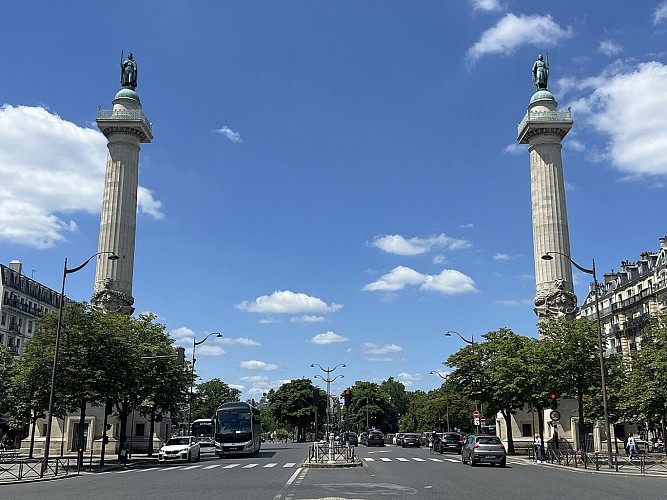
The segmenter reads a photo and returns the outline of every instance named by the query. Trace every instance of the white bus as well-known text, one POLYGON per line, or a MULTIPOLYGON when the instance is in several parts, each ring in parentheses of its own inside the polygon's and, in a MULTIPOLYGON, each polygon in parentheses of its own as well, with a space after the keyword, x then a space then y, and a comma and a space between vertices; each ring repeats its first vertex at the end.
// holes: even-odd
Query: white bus
POLYGON ((213 419, 197 419, 192 422, 191 429, 192 435, 196 437, 201 446, 214 446, 213 419))
POLYGON ((214 418, 215 426, 214 440, 218 457, 221 458, 226 455, 238 454, 249 455, 255 455, 260 451, 261 443, 261 426, 258 409, 250 404, 242 402, 229 402, 221 405, 218 409, 214 418))

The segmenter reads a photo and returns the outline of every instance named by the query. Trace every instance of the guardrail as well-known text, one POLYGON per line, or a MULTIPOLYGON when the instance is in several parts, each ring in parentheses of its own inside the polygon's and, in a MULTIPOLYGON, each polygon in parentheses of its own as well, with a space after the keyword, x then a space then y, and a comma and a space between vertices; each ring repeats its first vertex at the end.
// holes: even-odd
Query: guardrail
POLYGON ((15 482, 55 477, 60 476, 66 476, 74 472, 78 473, 76 466, 70 462, 70 458, 59 458, 49 459, 45 467, 43 459, 22 459, 18 458, 18 454, 14 452, 2 452, 0 455, 0 482, 15 482))
MULTIPOLYGON (((631 472, 645 474, 649 472, 656 473, 667 473, 667 456, 647 453, 641 453, 632 458, 623 454, 615 454, 611 456, 611 464, 606 453, 583 453, 570 450, 564 451, 550 449, 545 451, 543 461, 571 467, 595 468, 596 471, 605 470, 613 470, 617 472, 631 472)), ((533 451, 529 450, 528 454, 531 459, 533 455, 533 451)))
POLYGON ((313 443, 309 450, 308 463, 335 463, 339 462, 350 463, 354 463, 355 459, 355 450, 353 446, 344 445, 336 443, 332 445, 327 442, 323 442, 319 443, 313 443))

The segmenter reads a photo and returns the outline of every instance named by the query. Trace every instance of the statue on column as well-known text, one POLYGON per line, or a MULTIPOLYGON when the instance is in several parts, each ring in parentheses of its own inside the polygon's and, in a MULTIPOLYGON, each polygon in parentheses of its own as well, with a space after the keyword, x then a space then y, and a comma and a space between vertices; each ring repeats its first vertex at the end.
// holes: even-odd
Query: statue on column
MULTIPOLYGON (((129 52, 127 58, 121 62, 121 86, 125 88, 129 88, 133 90, 137 87, 137 75, 138 71, 137 64, 133 57, 133 53, 129 52)), ((122 61, 122 55, 121 58, 122 61)))
POLYGON ((548 89, 549 67, 548 58, 546 62, 545 62, 542 54, 539 54, 537 59, 534 64, 532 70, 533 78, 533 82, 535 86, 536 91, 548 89))

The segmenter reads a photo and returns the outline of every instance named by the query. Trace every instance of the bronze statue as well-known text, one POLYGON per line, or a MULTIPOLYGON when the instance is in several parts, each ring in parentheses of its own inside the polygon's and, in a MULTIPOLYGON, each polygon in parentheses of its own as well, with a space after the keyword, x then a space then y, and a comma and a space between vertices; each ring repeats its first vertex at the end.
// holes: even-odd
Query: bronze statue
POLYGON ((539 54, 538 57, 533 66, 532 72, 533 76, 533 81, 536 90, 548 90, 549 67, 548 58, 546 62, 545 62, 542 54, 539 54))
MULTIPOLYGON (((130 51, 127 57, 128 58, 121 62, 121 83, 122 87, 127 88, 134 90, 137 86, 137 62, 133 59, 133 55, 130 51)), ((122 61, 122 55, 121 58, 122 61)))

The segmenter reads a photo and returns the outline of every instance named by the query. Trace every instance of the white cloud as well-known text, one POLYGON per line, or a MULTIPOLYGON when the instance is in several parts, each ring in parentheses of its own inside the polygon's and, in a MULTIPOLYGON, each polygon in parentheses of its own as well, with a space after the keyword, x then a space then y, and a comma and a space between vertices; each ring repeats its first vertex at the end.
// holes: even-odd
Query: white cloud
POLYGON ((203 356, 221 356, 227 353, 222 347, 214 345, 209 345, 203 344, 205 345, 198 346, 196 350, 196 357, 203 356))
POLYGON ((271 324, 280 323, 280 321, 275 319, 276 318, 269 317, 264 318, 260 319, 259 323, 262 324, 271 324))
POLYGON ((329 313, 339 311, 343 306, 334 303, 328 305, 320 299, 301 293, 297 293, 288 290, 284 291, 275 291, 271 296, 262 296, 258 297, 252 302, 245 301, 235 306, 239 310, 256 313, 294 314, 305 313, 329 313))
POLYGON ((292 319, 289 320, 294 323, 317 323, 325 321, 325 317, 321 316, 313 315, 302 315, 304 316, 290 318, 292 319))
POLYGON ((510 260, 510 256, 508 254, 504 253, 496 253, 493 257, 494 260, 510 260))
POLYGON ((237 143, 243 142, 239 133, 234 131, 226 125, 221 128, 215 131, 219 133, 232 142, 237 143))
POLYGON ((534 301, 531 299, 507 299, 505 300, 500 300, 494 301, 497 303, 506 307, 519 306, 533 305, 534 301))
POLYGON ((407 381, 419 381, 423 380, 423 376, 420 374, 411 374, 403 372, 397 375, 398 379, 402 382, 404 383, 407 381))
POLYGON ((511 143, 505 147, 503 151, 508 154, 515 155, 522 154, 526 154, 527 150, 524 145, 514 142, 515 143, 511 143))
POLYGON ((563 29, 548 15, 543 16, 537 15, 517 15, 508 13, 494 26, 483 33, 480 38, 467 52, 468 61, 474 62, 484 55, 492 54, 511 55, 519 46, 528 45, 539 47, 545 47, 552 46, 562 39, 571 37, 573 32, 571 27, 563 29))
POLYGON ((410 285, 416 286, 419 285, 419 289, 423 291, 435 291, 448 295, 452 295, 476 292, 473 280, 466 275, 456 270, 451 270, 445 269, 437 275, 426 275, 404 266, 398 266, 388 273, 382 276, 377 280, 362 287, 363 291, 393 291, 400 290, 410 285))
POLYGON ((655 111, 667 108, 667 66, 657 62, 640 63, 629 70, 622 64, 616 64, 607 69, 599 76, 588 79, 581 84, 580 88, 594 88, 589 96, 578 101, 577 111, 598 131, 608 136, 609 140, 608 148, 604 155, 597 154, 598 158, 609 160, 616 169, 635 179, 651 176, 667 176, 667 136, 663 133, 667 128, 667 115, 655 111))
POLYGON ((274 364, 269 364, 262 361, 256 360, 249 360, 247 361, 242 361, 240 364, 240 368, 246 370, 259 370, 268 371, 275 370, 279 367, 274 364))
POLYGON ((225 344, 236 344, 248 346, 260 346, 261 344, 257 341, 247 338, 242 337, 236 338, 230 338, 224 337, 220 340, 225 344))
POLYGON ((362 347, 362 352, 367 355, 376 355, 381 356, 390 354, 394 354, 403 350, 402 347, 395 344, 387 344, 381 345, 373 343, 365 342, 362 347))
POLYGON ((472 223, 465 223, 458 226, 461 228, 467 229, 471 229, 474 228, 474 224, 472 223))
POLYGON ((323 345, 335 343, 340 343, 349 341, 350 339, 335 333, 331 331, 327 331, 329 332, 317 334, 311 338, 309 342, 314 344, 323 345))
POLYGON ((436 264, 443 264, 446 260, 446 256, 443 254, 438 254, 433 257, 432 262, 436 264))
POLYGON ((502 3, 498 0, 470 0, 473 10, 478 11, 493 12, 498 11, 502 11, 502 3))
POLYGON ((394 235, 376 236, 370 245, 392 254, 407 256, 418 255, 425 253, 435 248, 447 248, 451 250, 456 250, 468 248, 472 245, 466 240, 449 237, 444 234, 434 235, 425 238, 415 237, 407 239, 400 235, 394 235))
POLYGON ((623 51, 622 47, 615 42, 611 40, 602 40, 599 45, 599 51, 603 54, 611 57, 616 55, 623 51))
POLYGON ((270 380, 269 377, 263 376, 245 376, 239 378, 240 381, 247 382, 255 384, 264 383, 268 382, 270 380))
MULTIPOLYGON (((78 227, 73 214, 80 212, 92 214, 100 212, 103 191, 107 149, 105 136, 97 130, 81 127, 58 116, 41 107, 13 106, 5 104, 0 110, 0 217, 0 240, 37 248, 49 248, 66 239, 66 233, 77 231, 78 227)), ((158 219, 162 217, 161 204, 148 189, 139 186, 138 199, 138 211, 158 219)))
POLYGON ((667 1, 663 1, 656 7, 653 13, 653 24, 656 25, 667 19, 667 1))

